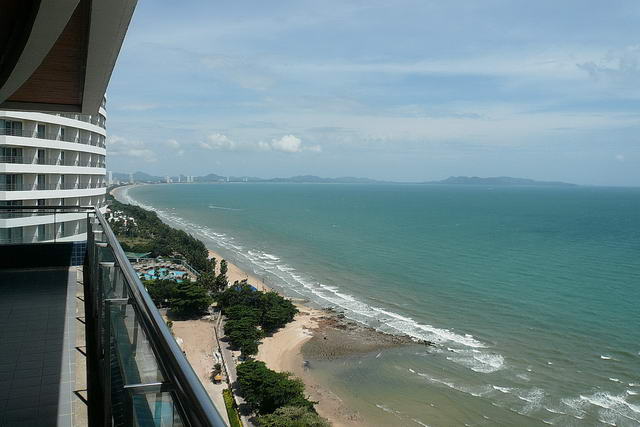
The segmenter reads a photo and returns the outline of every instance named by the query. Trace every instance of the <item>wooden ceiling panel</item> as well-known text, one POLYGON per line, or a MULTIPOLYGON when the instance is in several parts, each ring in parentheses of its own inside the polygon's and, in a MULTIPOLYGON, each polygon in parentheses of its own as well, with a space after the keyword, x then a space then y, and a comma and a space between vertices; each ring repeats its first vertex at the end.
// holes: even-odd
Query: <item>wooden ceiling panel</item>
POLYGON ((31 76, 7 101, 11 102, 28 103, 34 100, 41 104, 51 104, 75 106, 80 110, 82 103, 90 18, 90 7, 89 0, 81 0, 73 15, 58 39, 40 65, 31 76))
POLYGON ((31 29, 39 8, 40 0, 2 0, 0 7, 0 86, 4 83, 12 71, 28 39, 31 29))

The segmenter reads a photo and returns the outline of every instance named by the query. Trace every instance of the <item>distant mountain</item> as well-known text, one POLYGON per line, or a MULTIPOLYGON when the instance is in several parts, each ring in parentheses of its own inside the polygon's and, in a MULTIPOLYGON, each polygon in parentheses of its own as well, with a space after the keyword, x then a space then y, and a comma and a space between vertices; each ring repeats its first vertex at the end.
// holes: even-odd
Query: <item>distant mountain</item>
POLYGON ((200 176, 194 177, 194 182, 215 182, 226 181, 226 177, 225 177, 212 173, 209 174, 204 176, 200 176))
MULTIPOLYGON (((193 181, 199 183, 228 182, 237 183, 241 182, 262 183, 322 183, 345 184, 388 184, 392 181, 380 181, 368 178, 350 177, 324 178, 312 175, 301 175, 289 177, 263 179, 256 177, 221 176, 213 173, 202 176, 194 176, 193 181)), ((575 186, 575 184, 560 182, 538 181, 524 178, 504 177, 485 177, 452 176, 444 180, 424 182, 416 184, 443 185, 474 185, 497 186, 575 186)), ((134 182, 162 183, 166 181, 165 177, 155 176, 139 171, 132 174, 134 182)), ((122 182, 129 182, 129 174, 113 172, 113 178, 122 182)), ((186 177, 181 174, 179 182, 186 182, 186 177)), ((178 176, 172 178, 174 182, 178 182, 178 176)))
POLYGON ((425 182, 425 184, 467 185, 481 185, 504 186, 575 186, 577 185, 563 182, 551 181, 538 181, 524 178, 504 177, 484 177, 452 176, 444 180, 425 182))
POLYGON ((272 182, 295 183, 379 183, 382 181, 377 181, 372 179, 366 178, 348 177, 328 178, 324 178, 316 176, 310 175, 305 175, 301 176, 295 176, 287 178, 275 178, 262 180, 262 182, 272 182))
MULTIPOLYGON (((140 171, 138 171, 134 173, 133 172, 132 177, 135 182, 163 182, 164 178, 156 176, 151 175, 140 171)), ((130 177, 131 176, 127 173, 113 172, 113 179, 123 182, 128 182, 130 177)))

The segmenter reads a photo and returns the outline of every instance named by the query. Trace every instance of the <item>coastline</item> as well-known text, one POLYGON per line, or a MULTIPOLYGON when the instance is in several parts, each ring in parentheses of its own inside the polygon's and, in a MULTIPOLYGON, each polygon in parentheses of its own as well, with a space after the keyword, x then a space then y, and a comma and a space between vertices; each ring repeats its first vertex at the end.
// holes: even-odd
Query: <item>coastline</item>
MULTIPOLYGON (((348 406, 337 394, 321 383, 306 365, 305 360, 333 360, 343 357, 366 354, 388 348, 416 343, 408 336, 399 336, 387 334, 344 318, 342 314, 329 309, 319 309, 306 306, 304 300, 292 300, 299 311, 294 320, 272 335, 262 340, 256 359, 265 362, 270 369, 283 372, 290 372, 302 380, 310 400, 318 402, 315 406, 319 415, 329 420, 333 426, 356 427, 368 425, 363 416, 348 406)), ((227 276, 230 282, 246 280, 260 291, 278 291, 271 288, 255 275, 248 273, 207 245, 209 257, 216 257, 218 273, 220 259, 226 259, 228 267, 227 276)), ((144 184, 133 184, 115 188, 110 192, 119 202, 126 203, 133 202, 125 193, 130 189, 144 184)), ((202 346, 209 347, 213 346, 213 336, 210 343, 208 339, 202 341, 202 346)), ((187 328, 182 328, 181 336, 189 334, 187 328)), ((173 227, 177 226, 160 217, 162 221, 173 227)), ((206 378, 201 378, 206 383, 206 378)))
MULTIPOLYGON (((328 419, 335 426, 364 426, 361 417, 345 406, 341 399, 330 390, 322 386, 304 366, 303 346, 320 333, 322 324, 330 316, 335 316, 326 311, 308 307, 299 302, 294 303, 299 311, 294 320, 272 335, 263 339, 260 345, 256 360, 264 361, 270 369, 281 372, 290 372, 302 380, 311 400, 317 402, 316 409, 320 416, 328 419)), ((227 260, 228 270, 227 274, 230 283, 247 279, 250 284, 262 291, 272 291, 261 279, 247 273, 232 262, 227 260)), ((219 261, 224 257, 209 248, 209 255, 214 257, 219 261)))

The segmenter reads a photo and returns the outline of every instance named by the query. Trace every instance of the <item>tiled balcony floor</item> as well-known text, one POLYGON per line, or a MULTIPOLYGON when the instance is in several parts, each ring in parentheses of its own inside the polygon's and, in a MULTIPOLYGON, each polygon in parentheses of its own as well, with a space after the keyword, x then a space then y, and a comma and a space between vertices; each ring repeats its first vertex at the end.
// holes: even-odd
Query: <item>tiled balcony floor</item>
POLYGON ((0 426, 72 426, 72 396, 75 380, 75 327, 76 268, 10 271, 0 269, 0 426))

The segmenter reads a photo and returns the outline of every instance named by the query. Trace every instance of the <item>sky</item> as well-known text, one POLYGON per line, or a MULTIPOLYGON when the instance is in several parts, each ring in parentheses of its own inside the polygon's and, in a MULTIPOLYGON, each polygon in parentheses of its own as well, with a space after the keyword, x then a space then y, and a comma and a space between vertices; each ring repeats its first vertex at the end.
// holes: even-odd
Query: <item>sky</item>
POLYGON ((107 92, 108 169, 119 172, 143 171, 158 175, 201 175, 209 173, 238 176, 279 177, 308 174, 330 177, 354 176, 401 181, 439 180, 452 175, 522 177, 596 185, 640 186, 640 2, 583 0, 547 1, 451 0, 337 1, 211 1, 139 0, 107 92))

